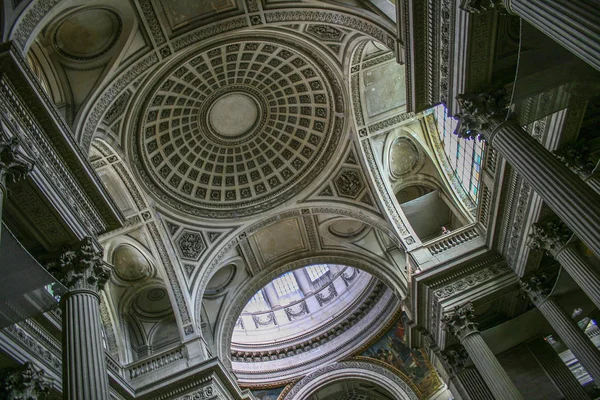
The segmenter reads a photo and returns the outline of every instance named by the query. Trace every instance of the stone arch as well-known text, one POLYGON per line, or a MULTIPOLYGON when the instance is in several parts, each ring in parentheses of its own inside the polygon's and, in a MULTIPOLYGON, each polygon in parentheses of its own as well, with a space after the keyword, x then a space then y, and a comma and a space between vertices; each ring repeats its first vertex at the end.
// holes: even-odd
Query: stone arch
POLYGON ((368 381, 381 386, 389 390, 396 400, 417 400, 419 397, 419 393, 410 380, 392 371, 387 367, 377 363, 365 360, 359 359, 357 360, 343 361, 326 366, 309 374, 293 385, 289 391, 283 393, 282 400, 300 400, 308 398, 314 392, 330 383, 344 379, 360 379, 368 381))
MULTIPOLYGON (((249 226, 242 230, 235 232, 228 241, 224 242, 220 249, 215 250, 215 255, 212 259, 207 261, 206 265, 202 271, 202 275, 194 278, 192 291, 192 297, 195 301, 196 321, 200 321, 198 305, 202 300, 208 282, 217 269, 226 264, 226 259, 227 255, 230 250, 244 241, 248 236, 253 234, 259 230, 286 219, 296 218, 302 215, 311 215, 330 214, 355 219, 364 223, 377 230, 387 237, 393 243, 401 249, 403 249, 402 245, 394 234, 393 230, 389 223, 380 216, 374 213, 363 210, 358 212, 349 207, 345 207, 339 204, 333 205, 319 202, 310 207, 299 207, 289 210, 282 214, 275 214, 261 220, 249 226)), ((402 293, 401 289, 396 293, 402 293)), ((398 285, 390 285, 393 287, 398 285)))
POLYGON ((290 262, 284 262, 272 265, 268 271, 262 271, 237 290, 229 302, 229 306, 222 313, 219 324, 215 328, 215 343, 218 344, 217 353, 218 357, 225 363, 226 367, 231 368, 231 363, 229 353, 235 324, 244 307, 256 292, 273 280, 284 273, 313 264, 334 264, 345 265, 365 271, 379 279, 399 298, 404 298, 407 293, 399 292, 400 288, 399 282, 395 282, 392 275, 393 271, 389 270, 389 266, 385 266, 362 254, 354 254, 346 251, 336 253, 326 252, 296 259, 290 262), (383 272, 388 269, 388 273, 383 272))

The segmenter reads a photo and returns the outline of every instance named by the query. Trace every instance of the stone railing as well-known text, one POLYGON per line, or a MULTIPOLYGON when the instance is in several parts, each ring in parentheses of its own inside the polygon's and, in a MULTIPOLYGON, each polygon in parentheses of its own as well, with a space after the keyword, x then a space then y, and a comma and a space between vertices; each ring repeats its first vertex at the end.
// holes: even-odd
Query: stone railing
POLYGON ((121 376, 123 375, 123 369, 119 362, 114 359, 109 353, 105 352, 105 357, 107 368, 116 375, 121 376))
POLYGON ((428 249, 431 255, 437 255, 444 252, 461 245, 480 236, 475 226, 477 224, 473 223, 460 228, 447 234, 441 236, 433 240, 423 244, 424 247, 428 249))
POLYGON ((150 358, 130 364, 125 368, 128 374, 129 379, 133 379, 162 368, 168 365, 176 362, 184 358, 184 348, 183 346, 175 348, 156 355, 150 358))

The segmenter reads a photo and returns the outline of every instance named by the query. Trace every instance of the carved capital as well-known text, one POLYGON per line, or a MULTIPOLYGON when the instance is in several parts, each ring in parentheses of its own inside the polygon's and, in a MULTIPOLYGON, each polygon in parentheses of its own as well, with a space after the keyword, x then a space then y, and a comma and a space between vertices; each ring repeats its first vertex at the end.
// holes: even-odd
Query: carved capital
POLYGON ((502 14, 508 14, 504 4, 501 0, 462 0, 460 6, 461 9, 467 12, 476 14, 484 12, 491 10, 495 10, 502 14))
POLYGON ((533 231, 529 236, 531 239, 529 246, 532 250, 544 251, 553 256, 556 256, 560 250, 564 247, 572 235, 572 231, 557 217, 552 217, 543 219, 533 225, 533 231))
POLYGON ((68 250, 61 255, 58 260, 47 265, 48 271, 52 274, 67 287, 72 290, 83 289, 91 290, 96 292, 102 289, 110 276, 110 271, 108 267, 104 265, 102 258, 102 251, 97 251, 91 238, 87 237, 73 250, 68 250))
POLYGON ((16 400, 39 400, 46 399, 52 387, 52 380, 46 377, 43 370, 36 370, 31 362, 25 362, 19 369, 7 371, 8 372, 4 377, 1 387, 0 393, 3 399, 16 400))
POLYGON ((478 325, 475 321, 474 310, 472 303, 467 303, 463 305, 455 307, 454 311, 448 314, 444 315, 441 321, 445 326, 446 330, 453 334, 461 341, 469 335, 478 331, 478 325))
POLYGON ((462 94, 457 96, 457 101, 460 106, 461 112, 455 115, 459 120, 455 133, 458 137, 469 139, 476 139, 474 138, 489 140, 492 130, 505 120, 507 116, 509 104, 506 91, 503 88, 490 93, 462 94))
POLYGON ((530 299, 537 307, 544 303, 548 298, 551 292, 553 283, 545 274, 541 273, 537 273, 532 275, 527 278, 523 278, 519 280, 520 285, 522 290, 530 299))
POLYGON ((19 153, 20 144, 18 138, 14 137, 8 140, 0 140, 0 185, 4 186, 7 183, 13 183, 26 178, 33 168, 34 164, 31 160, 19 153))
POLYGON ((585 140, 579 140, 579 141, 562 146, 553 152, 556 157, 564 164, 572 170, 572 171, 585 178, 592 174, 597 162, 592 155, 592 152, 585 140))
POLYGON ((468 359, 468 354, 466 350, 461 344, 455 345, 441 352, 441 356, 442 360, 446 363, 450 370, 449 372, 452 374, 456 374, 462 371, 468 359))

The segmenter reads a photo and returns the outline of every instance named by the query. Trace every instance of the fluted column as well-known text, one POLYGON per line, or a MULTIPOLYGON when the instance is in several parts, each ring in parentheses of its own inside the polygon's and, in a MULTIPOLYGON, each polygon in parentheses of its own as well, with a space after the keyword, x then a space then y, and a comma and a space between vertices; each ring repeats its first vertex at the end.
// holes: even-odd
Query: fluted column
POLYGON ((559 262, 562 267, 587 295, 600 310, 600 274, 579 254, 577 250, 567 243, 573 234, 564 223, 556 218, 546 218, 533 225, 533 232, 530 236, 532 240, 529 246, 536 250, 543 250, 552 256, 559 262))
POLYGON ((563 310, 554 300, 549 297, 550 291, 550 283, 544 275, 537 274, 521 281, 521 287, 549 323, 565 345, 567 346, 596 383, 600 382, 600 352, 593 343, 579 327, 563 310))
POLYGON ((102 262, 102 253, 96 251, 92 238, 85 238, 76 250, 68 251, 61 255, 58 261, 48 265, 48 270, 67 287, 71 290, 61 298, 62 316, 62 332, 63 398, 70 400, 110 400, 107 370, 101 332, 100 299, 98 292, 104 285, 109 277, 109 272, 102 262))
POLYGON ((466 400, 494 400, 494 398, 477 370, 473 368, 464 368, 468 358, 468 354, 465 348, 461 345, 455 345, 441 352, 440 355, 445 365, 449 375, 449 387, 454 396, 466 400))
POLYGON ((542 338, 537 338, 527 344, 530 350, 540 365, 562 394, 566 400, 580 400, 588 397, 581 385, 562 360, 555 350, 542 338))
POLYGON ((519 16, 594 68, 600 71, 600 24, 600 6, 584 0, 504 0, 508 11, 519 16))
POLYGON ((520 17, 594 68, 600 71, 600 43, 598 39, 600 35, 600 7, 584 0, 462 0, 460 8, 471 13, 479 13, 493 9, 503 13, 509 12, 520 17))
POLYGON ((474 312, 472 304, 470 303, 461 306, 457 306, 452 313, 444 316, 442 321, 446 326, 447 330, 455 335, 466 350, 469 356, 489 389, 496 400, 517 400, 522 398, 520 393, 508 376, 493 353, 482 338, 480 333, 477 328, 477 324, 474 319, 474 312))
MULTIPOLYGON (((25 178, 33 168, 33 162, 26 157, 19 153, 19 141, 16 137, 8 140, 4 140, 0 138, 0 223, 2 219, 3 201, 7 193, 7 184, 16 182, 25 178)), ((0 224, 0 233, 1 231, 1 222, 0 224)))
POLYGON ((523 179, 527 181, 554 212, 596 255, 600 257, 600 196, 564 165, 550 152, 520 127, 517 121, 513 119, 506 120, 507 112, 506 93, 502 91, 458 96, 457 100, 461 106, 461 113, 456 115, 461 119, 456 131, 457 136, 473 139, 477 137, 485 139, 489 145, 505 158, 523 179))

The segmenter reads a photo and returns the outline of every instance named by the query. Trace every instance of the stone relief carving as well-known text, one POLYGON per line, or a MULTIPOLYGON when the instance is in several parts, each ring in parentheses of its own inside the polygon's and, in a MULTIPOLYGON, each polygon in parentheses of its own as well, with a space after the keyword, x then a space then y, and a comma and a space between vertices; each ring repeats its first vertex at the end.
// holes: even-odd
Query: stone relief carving
POLYGON ((444 350, 440 352, 442 360, 449 366, 450 374, 457 374, 463 370, 468 359, 468 354, 465 348, 462 345, 458 344, 444 350))
POLYGON ((477 331, 478 325, 475 321, 474 308, 471 302, 462 305, 456 306, 452 312, 443 316, 441 322, 445 325, 445 329, 456 336, 461 340, 469 334, 477 331))
POLYGON ((25 179, 32 170, 34 165, 33 161, 19 154, 20 143, 18 138, 14 137, 4 141, 0 139, 0 188, 5 189, 4 186, 8 183, 13 183, 25 179))
POLYGON ((204 253, 207 248, 205 241, 201 233, 193 231, 188 230, 184 230, 176 240, 176 243, 180 253, 183 258, 196 261, 200 259, 200 256, 204 253))
POLYGON ((47 398, 52 387, 52 380, 46 377, 44 370, 39 370, 34 367, 33 363, 28 361, 23 364, 20 369, 15 369, 5 372, 2 383, 0 386, 0 394, 3 394, 2 398, 9 400, 42 400, 47 398))
POLYGON ((360 172, 352 169, 342 169, 338 174, 334 180, 334 184, 339 195, 355 199, 360 193, 363 189, 365 185, 360 172))
POLYGON ((86 289, 96 292, 102 290, 104 286, 110 277, 110 270, 104 263, 102 259, 102 251, 97 251, 94 245, 92 238, 86 237, 82 241, 75 249, 67 251, 59 256, 58 260, 47 264, 47 270, 69 289, 74 290, 86 289))
POLYGON ((480 13, 491 10, 495 10, 501 13, 507 13, 504 5, 503 0, 461 0, 460 8, 470 13, 480 13))
POLYGON ((551 293, 554 282, 555 281, 551 279, 544 273, 538 271, 528 277, 521 278, 519 281, 521 289, 536 306, 539 306, 546 301, 551 293))
POLYGON ((573 235, 572 231, 556 216, 553 216, 542 219, 533 225, 533 231, 529 236, 531 240, 529 247, 538 251, 544 251, 553 256, 555 256, 566 244, 573 235))
POLYGON ((486 92, 471 94, 462 94, 457 96, 457 101, 460 106, 461 112, 455 115, 459 120, 455 134, 462 138, 471 139, 482 139, 490 140, 490 131, 507 118, 508 114, 509 99, 505 90, 502 89, 491 92, 486 92))

